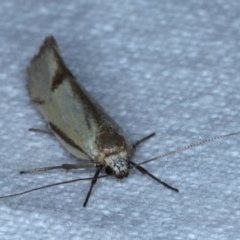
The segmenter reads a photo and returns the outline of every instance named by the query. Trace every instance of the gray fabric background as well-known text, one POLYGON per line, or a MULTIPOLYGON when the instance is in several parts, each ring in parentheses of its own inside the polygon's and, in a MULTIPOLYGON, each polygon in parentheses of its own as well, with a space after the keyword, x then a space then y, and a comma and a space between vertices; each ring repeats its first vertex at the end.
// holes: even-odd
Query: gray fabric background
MULTIPOLYGON (((239 62, 240 58, 240 2, 236 0, 225 1, 221 0, 183 1, 134 0, 112 1, 108 0, 52 1, 12 1, 2 0, 0 6, 0 141, 0 196, 55 182, 94 175, 92 170, 83 170, 70 172, 58 171, 21 176, 17 173, 22 169, 77 162, 58 143, 54 138, 44 135, 28 132, 28 127, 45 127, 44 122, 35 109, 28 96, 26 88, 26 67, 46 36, 53 34, 56 38, 68 65, 80 82, 122 127, 133 141, 153 131, 157 131, 157 136, 144 144, 134 157, 134 161, 140 161, 208 137, 239 130, 240 90, 239 62)), ((80 182, 35 192, 30 194, 0 201, 0 239, 162 239, 166 240, 181 239, 240 239, 240 206, 239 153, 240 135, 200 146, 146 165, 151 172, 181 190, 179 194, 172 192, 133 170, 127 179, 119 180, 111 177, 99 181, 86 209, 82 205, 90 182, 80 182)))

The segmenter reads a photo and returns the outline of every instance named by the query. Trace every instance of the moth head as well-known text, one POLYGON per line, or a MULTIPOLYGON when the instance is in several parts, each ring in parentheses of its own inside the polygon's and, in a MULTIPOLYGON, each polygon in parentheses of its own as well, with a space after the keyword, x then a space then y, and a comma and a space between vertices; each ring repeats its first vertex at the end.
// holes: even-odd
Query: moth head
POLYGON ((111 174, 120 179, 128 176, 128 171, 129 167, 127 155, 125 152, 121 152, 119 153, 110 155, 105 158, 105 166, 106 166, 105 170, 107 174, 111 174))

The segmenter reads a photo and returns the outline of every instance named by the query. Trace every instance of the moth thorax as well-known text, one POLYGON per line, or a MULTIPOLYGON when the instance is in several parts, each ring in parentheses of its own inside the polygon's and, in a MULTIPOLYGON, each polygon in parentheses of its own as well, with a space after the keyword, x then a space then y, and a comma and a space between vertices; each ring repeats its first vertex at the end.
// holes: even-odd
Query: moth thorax
POLYGON ((129 167, 128 164, 128 160, 127 153, 125 151, 115 154, 113 154, 108 156, 104 159, 106 168, 106 170, 109 170, 110 167, 110 170, 115 177, 120 178, 127 177, 128 175, 128 171, 129 167))

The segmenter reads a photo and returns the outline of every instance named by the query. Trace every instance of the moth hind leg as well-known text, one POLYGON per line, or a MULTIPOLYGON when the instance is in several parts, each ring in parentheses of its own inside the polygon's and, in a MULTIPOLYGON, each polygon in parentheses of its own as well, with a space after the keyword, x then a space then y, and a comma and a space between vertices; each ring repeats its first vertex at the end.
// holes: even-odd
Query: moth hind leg
POLYGON ((63 169, 67 171, 72 170, 70 169, 75 169, 88 168, 95 167, 95 164, 91 163, 81 163, 79 164, 64 164, 56 166, 44 167, 36 168, 20 171, 20 174, 25 174, 38 172, 42 172, 52 170, 59 169, 63 169))

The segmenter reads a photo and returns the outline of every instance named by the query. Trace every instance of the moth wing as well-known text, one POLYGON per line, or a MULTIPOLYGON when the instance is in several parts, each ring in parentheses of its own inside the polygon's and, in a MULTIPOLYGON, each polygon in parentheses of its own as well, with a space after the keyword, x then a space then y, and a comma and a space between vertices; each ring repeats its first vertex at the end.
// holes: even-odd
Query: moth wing
POLYGON ((83 159, 94 159, 99 153, 95 143, 96 133, 98 130, 96 119, 88 109, 88 101, 83 98, 87 98, 85 90, 80 87, 75 81, 74 77, 65 65, 55 40, 53 37, 47 37, 38 54, 33 59, 28 69, 28 87, 29 93, 33 101, 52 129, 56 136, 69 151, 71 153, 77 157, 83 159))

